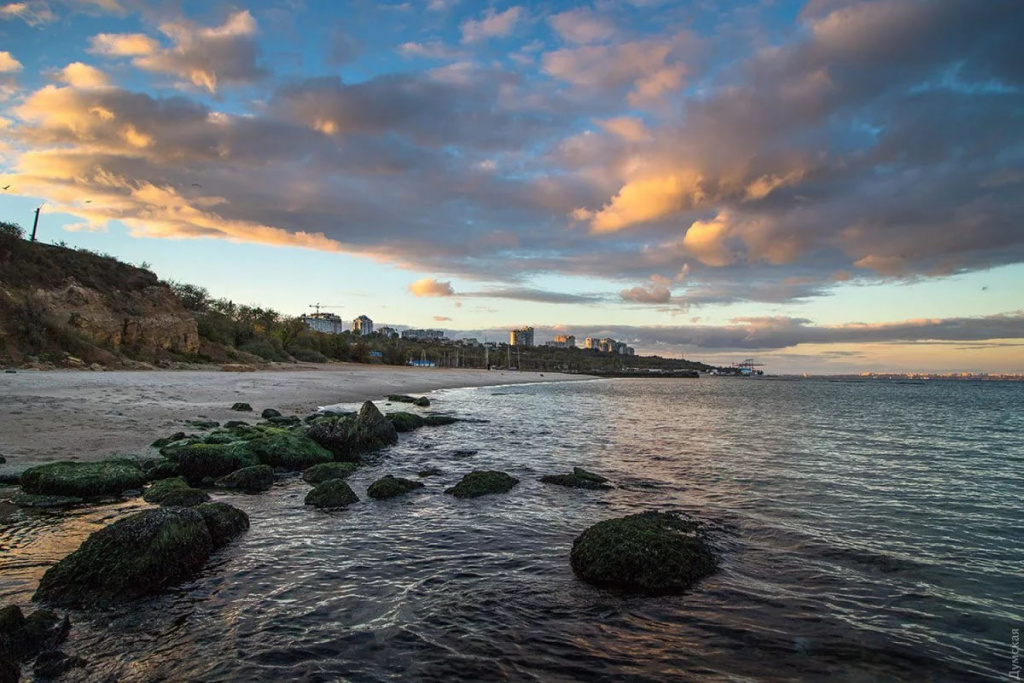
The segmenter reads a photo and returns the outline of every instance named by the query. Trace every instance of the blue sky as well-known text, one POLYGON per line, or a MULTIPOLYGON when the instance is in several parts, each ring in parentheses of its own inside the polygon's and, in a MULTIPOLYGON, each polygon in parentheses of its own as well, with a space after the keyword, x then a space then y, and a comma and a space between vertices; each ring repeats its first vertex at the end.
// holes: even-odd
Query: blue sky
POLYGON ((533 324, 541 340, 561 331, 617 336, 643 351, 725 363, 756 355, 777 372, 916 370, 1024 372, 1024 90, 1024 63, 1017 40, 1024 31, 1024 6, 1014 0, 915 0, 495 2, 448 0, 324 3, 283 0, 256 3, 138 2, 131 0, 0 0, 0 187, 0 218, 29 226, 35 206, 44 206, 40 237, 151 264, 161 277, 202 285, 218 296, 298 314, 320 301, 348 319, 364 313, 393 326, 442 327, 456 334, 499 339, 510 326, 533 324))

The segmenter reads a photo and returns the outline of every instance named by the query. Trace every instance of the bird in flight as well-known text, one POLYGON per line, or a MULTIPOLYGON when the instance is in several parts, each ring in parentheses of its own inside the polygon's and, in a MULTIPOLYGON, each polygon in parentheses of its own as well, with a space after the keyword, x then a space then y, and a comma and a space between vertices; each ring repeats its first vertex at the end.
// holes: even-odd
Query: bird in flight
POLYGON ((201 188, 201 185, 197 183, 192 183, 192 187, 199 188, 201 188))
POLYGON ((7 190, 11 187, 10 183, 2 188, 5 192, 7 190))
POLYGON ((87 204, 92 203, 92 200, 85 200, 84 204, 85 203, 87 204))

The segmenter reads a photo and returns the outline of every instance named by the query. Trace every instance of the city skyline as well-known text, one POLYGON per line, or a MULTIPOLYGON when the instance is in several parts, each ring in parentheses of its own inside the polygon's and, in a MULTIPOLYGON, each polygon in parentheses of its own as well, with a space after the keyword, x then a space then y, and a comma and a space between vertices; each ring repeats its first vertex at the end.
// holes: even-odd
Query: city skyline
POLYGON ((338 9, 294 0, 166 4, 125 0, 0 0, 0 188, 0 218, 30 227, 34 209, 43 206, 39 237, 150 264, 160 277, 206 287, 213 295, 299 317, 320 300, 349 322, 364 313, 381 325, 444 329, 457 336, 500 339, 526 324, 544 341, 561 334, 621 340, 642 353, 727 365, 754 355, 778 373, 941 372, 1024 372, 1024 77, 1016 41, 1024 29, 1024 10, 1013 0, 902 0, 708 3, 647 0, 551 3, 426 0, 386 4, 357 0, 338 9))

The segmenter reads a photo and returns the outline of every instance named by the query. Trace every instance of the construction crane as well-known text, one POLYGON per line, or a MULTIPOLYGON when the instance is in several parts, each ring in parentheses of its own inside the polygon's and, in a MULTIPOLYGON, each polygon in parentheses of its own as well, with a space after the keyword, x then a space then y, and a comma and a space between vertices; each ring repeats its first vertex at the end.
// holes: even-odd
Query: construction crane
POLYGON ((321 315, 321 310, 326 311, 332 310, 339 305, 326 304, 315 303, 317 304, 309 305, 309 309, 310 308, 315 310, 315 316, 318 317, 321 315))
POLYGON ((741 362, 733 364, 733 367, 738 368, 741 374, 748 375, 762 375, 763 371, 756 368, 764 367, 764 364, 756 362, 755 358, 748 358, 741 362))

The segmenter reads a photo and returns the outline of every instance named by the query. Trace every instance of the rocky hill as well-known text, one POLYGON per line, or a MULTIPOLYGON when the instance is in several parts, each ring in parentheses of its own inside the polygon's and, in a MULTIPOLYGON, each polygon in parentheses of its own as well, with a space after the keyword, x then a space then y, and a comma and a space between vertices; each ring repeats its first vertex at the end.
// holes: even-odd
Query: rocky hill
POLYGON ((169 286, 148 270, 120 262, 109 256, 57 246, 25 241, 12 231, 0 231, 0 364, 49 364, 72 367, 97 363, 106 366, 129 366, 138 362, 161 363, 196 359, 202 349, 195 316, 184 308, 169 286))

